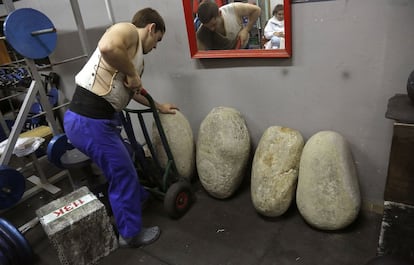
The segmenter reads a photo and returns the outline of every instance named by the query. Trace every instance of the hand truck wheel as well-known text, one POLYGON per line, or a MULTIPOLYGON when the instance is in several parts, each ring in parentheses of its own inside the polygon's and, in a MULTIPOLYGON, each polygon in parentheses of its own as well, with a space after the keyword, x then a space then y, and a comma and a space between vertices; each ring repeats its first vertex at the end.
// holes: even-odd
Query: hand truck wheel
POLYGON ((168 189, 165 195, 164 200, 164 206, 165 210, 170 217, 176 219, 181 217, 187 212, 191 205, 193 200, 193 193, 190 184, 186 181, 179 181, 172 184, 168 189))

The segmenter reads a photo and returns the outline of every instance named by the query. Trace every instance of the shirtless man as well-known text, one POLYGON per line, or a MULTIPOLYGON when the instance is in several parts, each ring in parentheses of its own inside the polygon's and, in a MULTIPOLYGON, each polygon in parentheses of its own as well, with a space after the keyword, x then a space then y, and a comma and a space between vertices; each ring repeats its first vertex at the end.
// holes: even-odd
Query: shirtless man
MULTIPOLYGON (((95 164, 101 169, 105 176, 109 185, 108 195, 119 234, 119 243, 121 247, 138 247, 154 242, 160 236, 160 228, 156 226, 146 228, 142 226, 141 209, 141 203, 150 195, 140 185, 135 167, 125 146, 120 135, 121 122, 118 114, 127 106, 131 99, 148 106, 148 101, 139 93, 142 88, 141 77, 144 66, 143 55, 148 53, 157 47, 157 43, 161 41, 165 32, 165 24, 158 12, 150 8, 146 8, 137 12, 130 23, 118 23, 110 27, 103 35, 99 41, 98 46, 88 61, 75 77, 76 87, 73 98, 64 118, 64 126, 67 137, 74 146, 90 157, 95 164)), ((176 106, 172 104, 156 104, 157 109, 162 113, 175 113, 176 106)))
POLYGON ((205 1, 199 5, 198 12, 198 17, 202 24, 197 32, 197 44, 199 50, 220 50, 240 48, 244 48, 247 46, 249 38, 249 33, 259 17, 261 12, 260 6, 238 2, 225 5, 219 8, 215 2, 205 1), (247 24, 243 26, 243 17, 247 17, 247 24))

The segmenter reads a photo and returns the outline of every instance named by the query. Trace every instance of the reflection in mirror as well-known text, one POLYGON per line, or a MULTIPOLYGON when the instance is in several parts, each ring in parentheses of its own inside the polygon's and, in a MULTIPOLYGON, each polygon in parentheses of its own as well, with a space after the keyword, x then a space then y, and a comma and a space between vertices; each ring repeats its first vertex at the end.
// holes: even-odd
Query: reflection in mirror
POLYGON ((284 49, 285 47, 284 21, 284 9, 282 0, 268 0, 271 4, 266 6, 269 11, 271 6, 272 10, 271 14, 268 12, 266 12, 266 22, 262 25, 264 25, 263 35, 263 39, 266 43, 260 48, 271 49, 284 49))
POLYGON ((214 0, 183 0, 183 4, 191 55, 194 58, 199 58, 272 57, 280 57, 285 58, 291 56, 290 0, 252 0, 236 1, 214 0))

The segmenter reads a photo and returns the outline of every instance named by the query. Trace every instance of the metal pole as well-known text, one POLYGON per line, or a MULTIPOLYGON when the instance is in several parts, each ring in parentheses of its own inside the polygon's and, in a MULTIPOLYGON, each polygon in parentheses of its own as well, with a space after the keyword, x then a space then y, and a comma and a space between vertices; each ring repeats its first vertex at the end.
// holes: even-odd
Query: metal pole
POLYGON ((82 18, 78 2, 77 0, 70 0, 70 1, 76 24, 77 24, 78 31, 80 39, 84 52, 84 54, 90 55, 91 53, 90 47, 87 38, 85 27, 82 18))
POLYGON ((16 9, 15 8, 15 7, 12 1, 13 0, 3 0, 3 5, 4 3, 5 7, 7 14, 8 14, 16 9))
POLYGON ((105 3, 109 19, 110 19, 112 25, 115 24, 115 19, 114 19, 112 6, 110 0, 105 0, 105 3))
MULTIPOLYGON (((32 77, 36 82, 38 87, 37 91, 40 95, 39 99, 43 109, 44 109, 46 117, 50 127, 51 127, 54 136, 61 133, 61 129, 57 122, 56 121, 52 108, 48 99, 48 97, 44 88, 42 85, 42 80, 40 75, 36 68, 36 66, 34 60, 28 59, 26 59, 26 63, 31 71, 32 77)), ((28 108, 30 109, 31 104, 28 108)))
POLYGON ((6 165, 8 164, 13 153, 14 148, 20 133, 26 120, 28 114, 30 110, 30 107, 34 101, 37 93, 38 87, 36 84, 36 81, 33 80, 28 90, 28 93, 25 98, 22 105, 15 122, 13 126, 5 148, 3 153, 0 159, 0 165, 6 165))
POLYGON ((8 137, 10 133, 10 131, 8 127, 6 122, 5 121, 3 114, 0 111, 0 124, 6 137, 8 137))
POLYGON ((49 29, 44 29, 31 32, 31 35, 34 36, 43 34, 56 32, 56 29, 54 28, 47 28, 49 29))

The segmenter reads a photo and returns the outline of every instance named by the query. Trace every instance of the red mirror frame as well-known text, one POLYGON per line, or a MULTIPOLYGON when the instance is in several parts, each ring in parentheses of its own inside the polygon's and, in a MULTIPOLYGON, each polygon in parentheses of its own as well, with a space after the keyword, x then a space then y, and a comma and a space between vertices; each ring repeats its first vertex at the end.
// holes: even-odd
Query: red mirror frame
POLYGON ((221 50, 199 51, 197 46, 192 6, 191 1, 193 0, 182 0, 187 31, 188 38, 191 58, 199 59, 204 58, 290 58, 292 54, 291 20, 291 7, 290 0, 283 0, 284 4, 285 35, 285 49, 273 49, 269 50, 261 49, 249 49, 227 50, 221 50))

